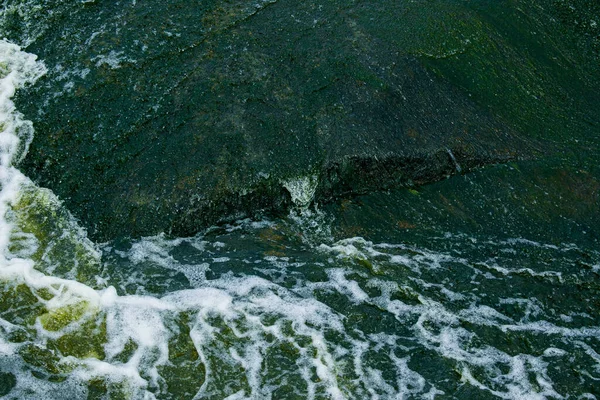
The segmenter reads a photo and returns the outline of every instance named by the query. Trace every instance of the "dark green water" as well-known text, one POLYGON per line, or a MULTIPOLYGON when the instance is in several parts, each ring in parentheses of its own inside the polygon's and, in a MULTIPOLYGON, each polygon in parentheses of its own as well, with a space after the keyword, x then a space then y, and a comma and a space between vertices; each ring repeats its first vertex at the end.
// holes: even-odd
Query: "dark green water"
POLYGON ((102 263, 79 266, 79 280, 87 276, 88 287, 63 278, 75 272, 58 273, 63 264, 43 264, 47 274, 5 278, 2 307, 6 348, 13 351, 2 363, 3 370, 19 382, 11 393, 15 398, 63 398, 66 392, 70 397, 107 398, 446 398, 591 398, 598 395, 599 353, 600 252, 571 243, 549 244, 531 240, 439 231, 402 242, 371 242, 359 237, 333 240, 325 213, 307 212, 278 221, 245 221, 213 229, 191 238, 154 237, 101 245, 102 263))
MULTIPOLYGON (((5 1, 0 10, 0 70, 0 398, 19 399, 599 399, 600 393, 600 188, 597 92, 597 4, 579 0, 571 8, 560 2, 475 2, 337 3, 233 2, 97 2, 5 1), (281 65, 303 72, 276 82, 290 91, 274 96, 288 105, 283 125, 298 121, 298 130, 337 124, 342 132, 357 119, 383 128, 393 105, 387 96, 396 89, 395 70, 372 72, 393 59, 381 54, 394 47, 422 62, 432 83, 420 87, 420 70, 407 60, 402 69, 415 85, 410 98, 430 106, 433 120, 403 119, 416 125, 408 134, 441 126, 462 109, 471 112, 459 131, 485 122, 487 128, 507 127, 506 148, 516 159, 471 170, 482 143, 466 143, 456 155, 449 148, 471 136, 423 136, 423 149, 440 145, 452 168, 428 185, 407 184, 396 165, 382 164, 392 182, 346 182, 332 199, 319 192, 324 179, 314 165, 324 149, 308 146, 322 131, 298 138, 292 153, 284 142, 270 159, 259 156, 278 137, 267 124, 249 162, 228 176, 240 150, 241 103, 229 103, 241 87, 258 98, 273 84, 260 73, 281 48, 313 57, 320 41, 284 42, 299 33, 283 15, 295 6, 294 23, 322 26, 320 40, 352 32, 354 39, 337 53, 324 45, 315 70, 288 60, 281 65), (171 232, 196 226, 196 235, 158 234, 132 237, 128 233, 163 227, 188 204, 169 196, 201 196, 191 188, 225 185, 272 164, 276 174, 302 173, 260 193, 261 211, 210 226, 175 224, 171 232), (170 112, 203 99, 210 103, 204 115, 223 129, 227 151, 219 154, 221 142, 197 142, 198 153, 219 167, 193 176, 216 180, 190 184, 187 132, 199 127, 182 112, 171 118, 170 112), (226 62, 241 72, 210 67, 210 50, 221 56, 247 40, 238 34, 262 27, 280 28, 263 65, 254 55, 226 62), (340 95, 339 109, 315 103, 297 87, 332 84, 326 103, 340 95), (326 71, 343 77, 368 88, 360 93, 327 81, 326 71), (386 104, 347 116, 343 108, 361 98, 364 104, 386 104), (417 96, 420 91, 449 88, 447 103, 432 103, 439 93, 417 96), (214 87, 211 92, 186 88, 187 70, 191 81, 214 87), (293 112, 329 109, 316 121, 293 112), (341 24, 319 25, 318 15, 333 20, 343 10, 341 24), (552 15, 558 27, 577 26, 567 34, 544 23, 552 15), (268 195, 283 195, 287 199, 270 208, 268 195), (456 100, 456 111, 441 112, 436 108, 456 100), (404 15, 406 24, 398 28, 395 15, 404 15), (173 191, 165 187, 172 177, 178 178, 173 191), (186 77, 174 85, 170 76, 186 77), (172 122, 172 130, 156 128, 172 122), (354 59, 361 67, 347 69, 354 59)), ((282 110, 278 102, 243 110, 277 117, 282 110)), ((346 147, 369 147, 357 139, 370 137, 357 127, 346 147)), ((355 178, 377 180, 378 167, 355 178)), ((374 142, 384 141, 389 133, 382 128, 374 142)), ((229 204, 209 212, 230 212, 229 204)), ((427 170, 426 163, 404 167, 427 170)), ((339 179, 352 180, 352 170, 339 179)))

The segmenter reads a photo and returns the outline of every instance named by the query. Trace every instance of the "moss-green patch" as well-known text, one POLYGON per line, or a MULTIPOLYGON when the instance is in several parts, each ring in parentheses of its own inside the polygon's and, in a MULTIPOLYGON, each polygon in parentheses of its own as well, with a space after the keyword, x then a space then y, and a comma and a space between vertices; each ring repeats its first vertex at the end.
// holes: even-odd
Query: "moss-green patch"
MULTIPOLYGON (((0 79, 1 79, 7 76, 10 72, 10 70, 7 63, 5 62, 0 61, 0 79)), ((4 127, 3 124, 0 124, 0 131, 2 131, 4 127)))
POLYGON ((127 382, 122 381, 120 382, 114 382, 102 377, 98 377, 90 380, 88 383, 88 395, 87 400, 98 400, 102 399, 121 400, 129 400, 134 398, 132 391, 127 382))
POLYGON ((180 359, 176 364, 171 364, 158 367, 158 371, 168 387, 168 399, 192 399, 205 381, 205 369, 203 364, 197 360, 193 361, 180 359))
MULTIPOLYGON (((445 57, 430 57, 421 51, 422 61, 442 77, 471 95, 474 100, 503 117, 522 132, 527 132, 527 136, 555 141, 570 141, 575 137, 583 139, 588 138, 598 120, 597 107, 597 78, 589 67, 593 57, 581 57, 593 47, 594 38, 588 34, 587 40, 577 40, 572 30, 582 24, 571 21, 557 21, 555 7, 562 2, 523 0, 516 6, 509 6, 504 2, 477 4, 482 2, 474 2, 464 9, 469 19, 452 18, 452 13, 443 14, 441 24, 450 24, 453 28, 435 36, 434 41, 448 50, 455 46, 445 42, 466 37, 472 42, 465 50, 445 57)), ((574 8, 579 8, 584 1, 575 1, 574 8)))
POLYGON ((39 319, 45 330, 52 331, 58 331, 81 318, 90 308, 88 301, 81 301, 76 303, 67 305, 54 309, 50 310, 46 313, 41 315, 39 319))
MULTIPOLYGON (((58 360, 58 352, 64 356, 72 356, 80 358, 86 358, 91 357, 101 359, 105 357, 103 347, 106 342, 106 327, 105 316, 90 306, 88 302, 84 300, 48 311, 41 299, 48 300, 53 297, 49 290, 43 288, 36 290, 31 288, 24 284, 16 285, 10 282, 0 282, 0 317, 22 328, 11 331, 7 338, 12 343, 23 343, 35 337, 36 333, 35 325, 38 320, 44 329, 53 332, 57 332, 75 322, 81 323, 74 330, 55 339, 49 339, 46 349, 26 345, 22 351, 30 356, 23 356, 26 362, 31 363, 39 352, 48 361, 49 353, 53 354, 53 363, 58 360)), ((48 364, 49 373, 57 373, 59 367, 52 367, 48 364)), ((33 362, 33 366, 39 366, 37 362, 33 362)))
POLYGON ((16 325, 25 327, 34 325, 37 316, 43 313, 44 307, 39 301, 37 297, 30 287, 24 284, 15 285, 10 282, 6 282, 0 281, 0 316, 4 319, 16 325))
POLYGON ((12 206, 12 213, 8 216, 16 224, 11 241, 9 250, 17 255, 21 252, 28 252, 27 256, 36 262, 36 268, 44 272, 51 271, 53 275, 77 280, 93 287, 99 286, 95 277, 101 273, 100 258, 93 245, 86 237, 84 232, 52 192, 46 189, 40 188, 32 184, 24 184, 17 200, 12 206), (35 239, 36 243, 32 255, 30 250, 32 246, 30 242, 32 234, 35 239))
POLYGON ((381 275, 382 273, 379 267, 369 260, 365 258, 356 258, 356 262, 360 265, 368 269, 371 274, 376 275, 381 275))
POLYGON ((36 292, 37 296, 45 300, 49 300, 53 298, 54 296, 54 294, 47 288, 42 287, 42 288, 37 289, 36 292))
POLYGON ((63 356, 73 356, 81 359, 90 358, 95 358, 101 360, 105 359, 104 345, 107 341, 106 322, 104 315, 100 315, 95 319, 90 319, 83 323, 79 329, 74 332, 66 334, 57 339, 55 343, 57 348, 63 356))
POLYGON ((19 353, 25 362, 34 367, 40 368, 44 371, 51 374, 59 374, 65 372, 66 367, 60 364, 60 357, 53 351, 48 349, 48 348, 33 344, 27 344, 19 349, 19 353))
POLYGON ((133 340, 129 339, 125 344, 123 350, 115 356, 113 357, 113 361, 116 362, 127 363, 131 357, 132 357, 136 350, 137 350, 138 346, 133 340))

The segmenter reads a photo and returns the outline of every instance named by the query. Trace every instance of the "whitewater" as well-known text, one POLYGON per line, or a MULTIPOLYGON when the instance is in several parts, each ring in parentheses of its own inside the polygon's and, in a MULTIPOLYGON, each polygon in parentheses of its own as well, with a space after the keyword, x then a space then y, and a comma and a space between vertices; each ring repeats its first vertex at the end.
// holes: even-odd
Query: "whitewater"
POLYGON ((420 243, 375 243, 358 236, 335 240, 329 229, 330 216, 314 207, 307 207, 306 193, 295 194, 305 203, 284 219, 245 220, 210 228, 192 237, 181 238, 164 235, 94 244, 52 191, 37 186, 17 169, 33 138, 34 128, 10 100, 21 87, 32 85, 46 73, 44 62, 4 39, 0 43, 0 262, 0 391, 8 399, 118 398, 135 399, 302 399, 483 398, 528 399, 563 398, 596 399, 600 394, 600 314, 598 310, 600 252, 571 243, 547 244, 521 238, 503 239, 443 231, 420 243))

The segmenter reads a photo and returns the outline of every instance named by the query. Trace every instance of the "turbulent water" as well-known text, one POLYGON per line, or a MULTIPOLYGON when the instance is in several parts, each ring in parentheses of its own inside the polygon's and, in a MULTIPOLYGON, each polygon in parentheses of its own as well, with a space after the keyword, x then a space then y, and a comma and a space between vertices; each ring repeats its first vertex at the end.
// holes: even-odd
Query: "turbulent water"
MULTIPOLYGON (((288 218, 241 221, 208 229, 193 237, 180 238, 161 235, 134 240, 120 239, 105 243, 92 243, 52 191, 36 186, 14 166, 25 156, 34 133, 33 126, 16 109, 11 99, 18 88, 32 84, 47 71, 42 61, 5 40, 0 42, 0 297, 0 395, 16 399, 112 398, 117 399, 314 399, 471 398, 540 399, 547 398, 600 399, 600 251, 582 243, 547 244, 521 237, 507 238, 441 230, 401 241, 373 242, 357 236, 341 239, 330 232, 333 216, 310 204, 310 184, 291 186, 305 207, 290 211, 288 218)), ((100 63, 119 62, 114 58, 98 59, 100 63)))

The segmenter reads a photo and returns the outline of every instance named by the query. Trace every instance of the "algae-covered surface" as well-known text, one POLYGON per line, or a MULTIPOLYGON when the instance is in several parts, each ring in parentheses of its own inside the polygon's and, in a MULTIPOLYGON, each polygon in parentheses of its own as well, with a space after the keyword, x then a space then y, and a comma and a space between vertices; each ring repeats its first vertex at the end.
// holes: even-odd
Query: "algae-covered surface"
POLYGON ((447 1, 290 1, 286 0, 118 1, 5 0, 0 9, 0 95, 0 398, 20 399, 600 399, 600 5, 591 0, 447 1))
POLYGON ((19 108, 33 119, 38 133, 22 167, 28 176, 58 194, 94 237, 103 241, 117 235, 152 235, 163 231, 186 236, 217 222, 266 213, 285 213, 292 201, 284 182, 316 176, 316 200, 326 201, 351 193, 419 185, 488 164, 543 157, 580 157, 580 151, 596 152, 599 98, 597 4, 583 1, 572 3, 573 10, 559 1, 479 2, 448 1, 300 2, 282 0, 258 2, 159 2, 129 3, 73 2, 39 5, 54 10, 48 18, 28 11, 29 6, 16 2, 8 6, 14 13, 42 19, 36 24, 7 15, 6 37, 28 42, 28 50, 42 57, 49 70, 44 79, 17 97, 19 108))

